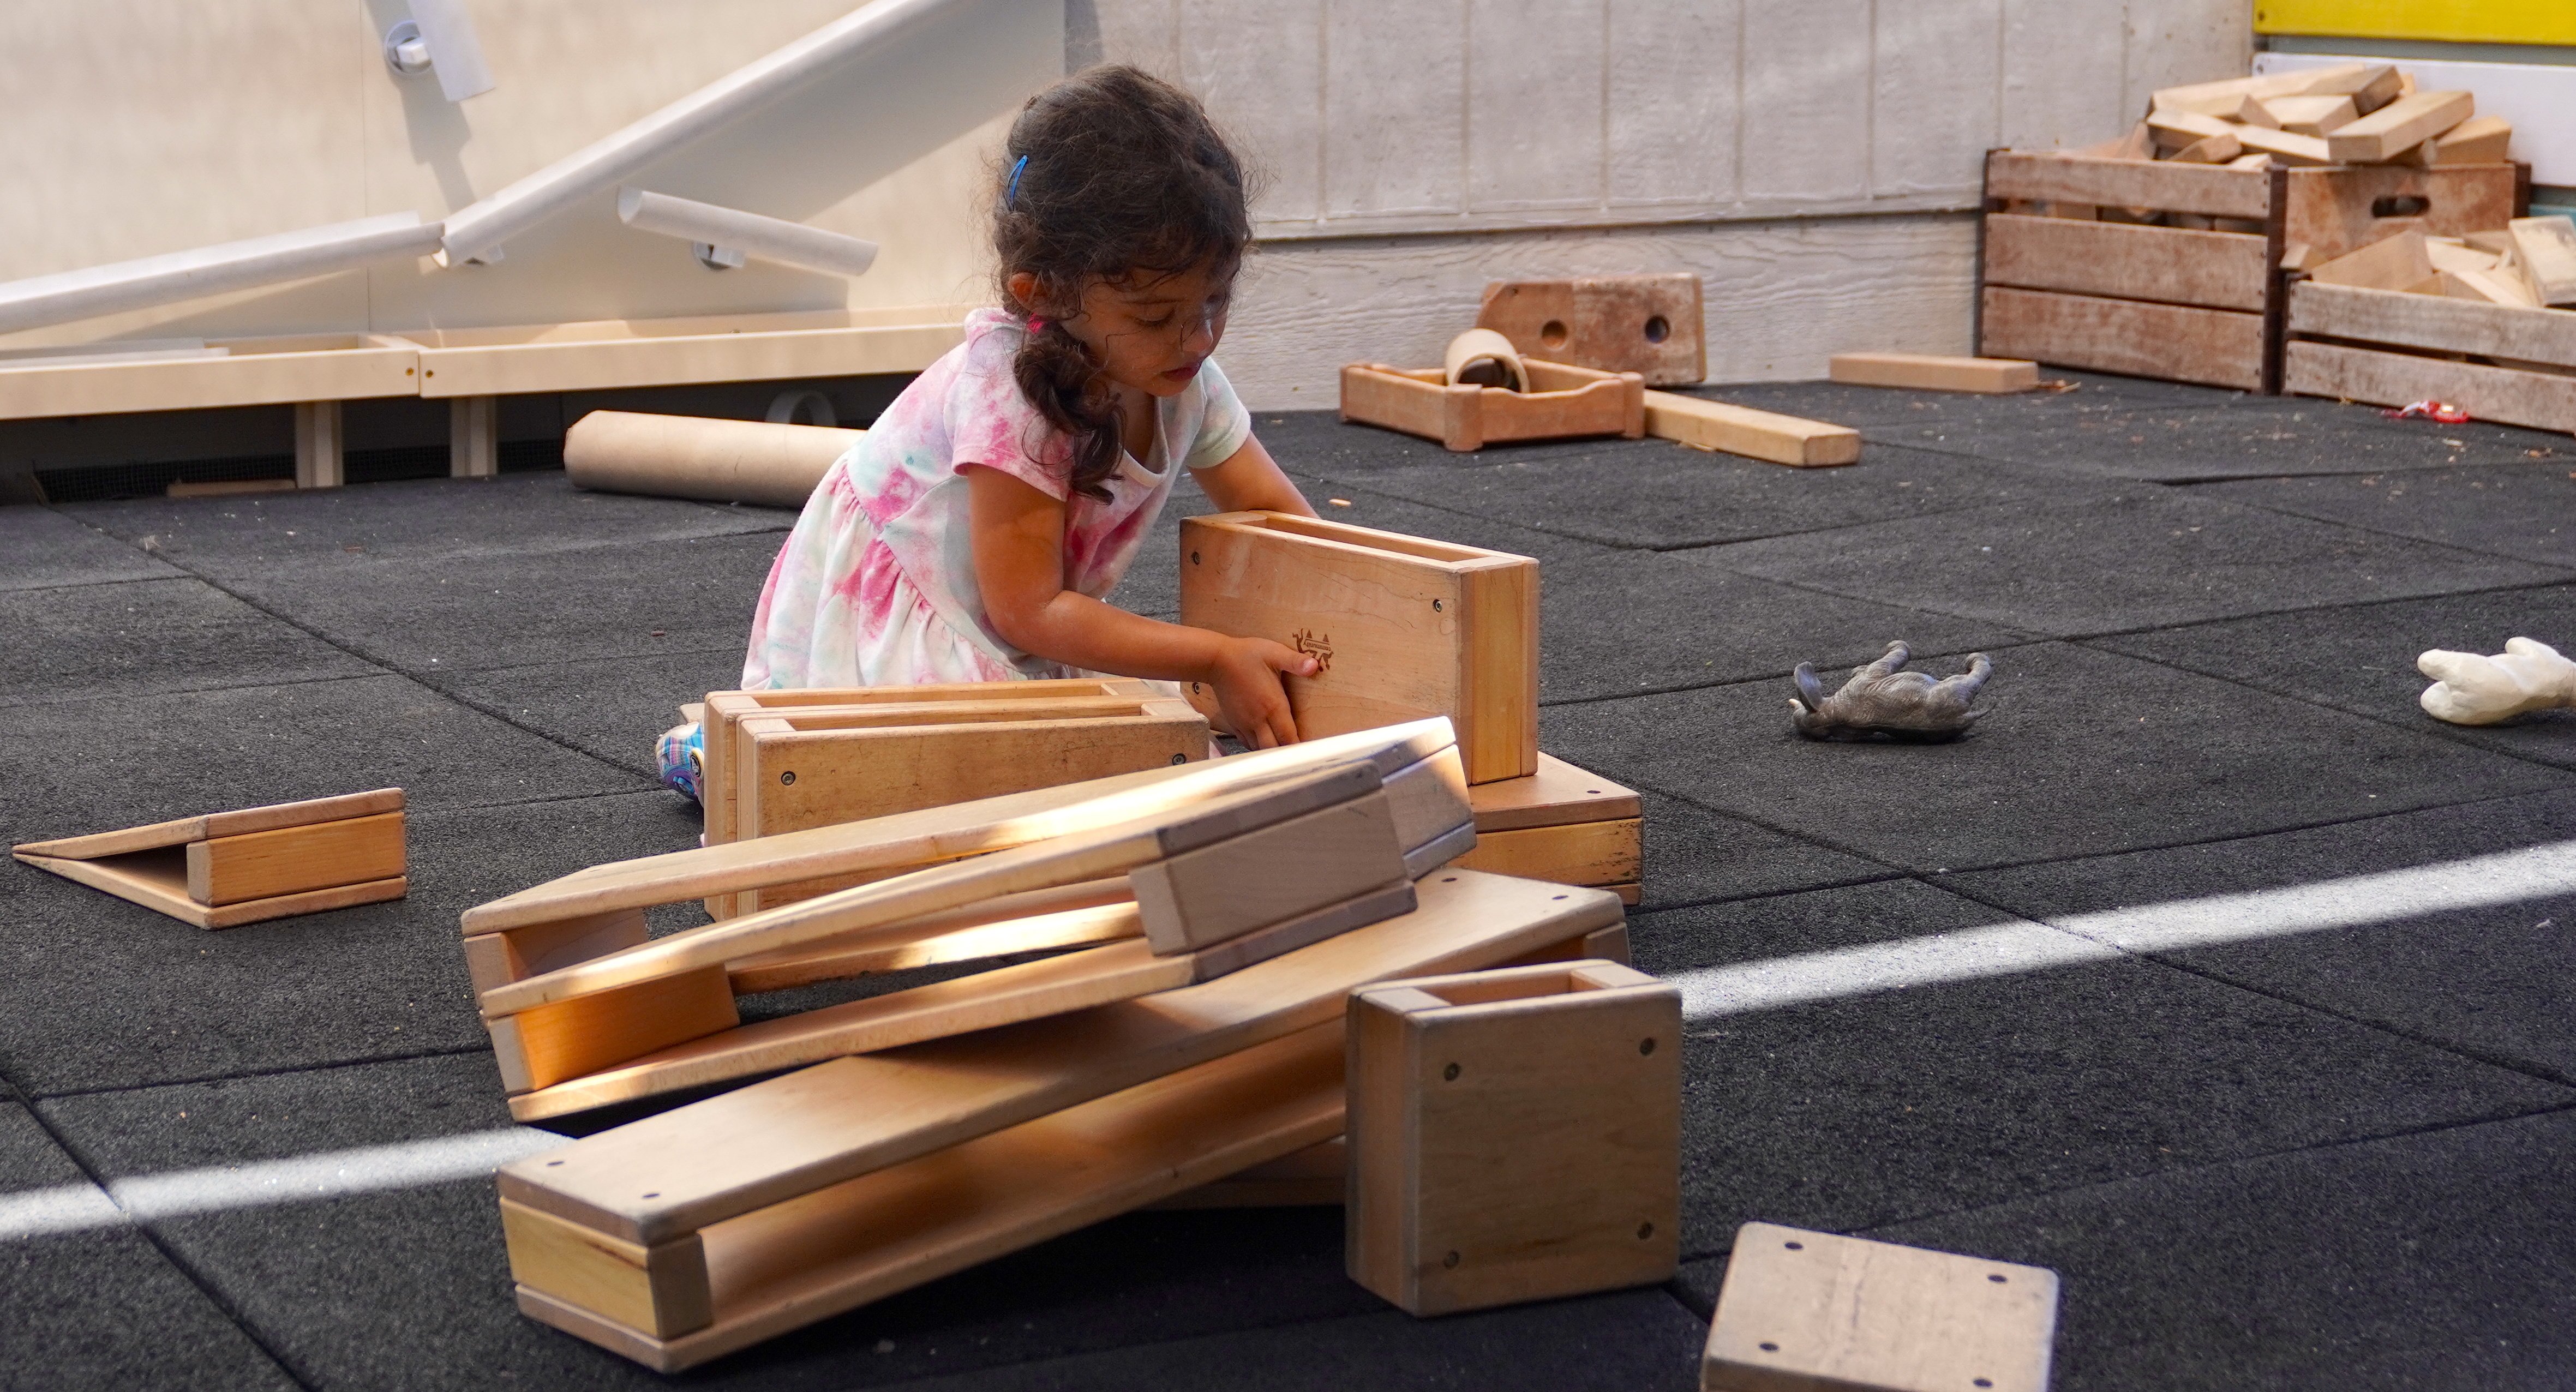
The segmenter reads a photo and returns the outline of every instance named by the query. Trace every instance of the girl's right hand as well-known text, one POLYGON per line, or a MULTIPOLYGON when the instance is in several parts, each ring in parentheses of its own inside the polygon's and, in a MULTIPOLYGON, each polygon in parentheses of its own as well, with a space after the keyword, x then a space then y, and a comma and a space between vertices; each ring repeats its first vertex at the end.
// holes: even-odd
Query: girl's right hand
POLYGON ((1299 740, 1281 674, 1312 676, 1320 669, 1316 658, 1269 639, 1229 637, 1223 639, 1207 678, 1215 688, 1223 719, 1236 737, 1251 748, 1270 748, 1299 740))

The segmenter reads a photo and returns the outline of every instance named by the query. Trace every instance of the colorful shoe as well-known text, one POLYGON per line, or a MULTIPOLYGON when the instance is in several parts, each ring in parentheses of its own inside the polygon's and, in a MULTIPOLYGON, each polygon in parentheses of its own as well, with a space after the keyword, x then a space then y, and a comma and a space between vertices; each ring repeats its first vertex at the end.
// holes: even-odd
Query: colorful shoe
POLYGON ((697 722, 674 726, 660 737, 657 747, 659 774, 662 784, 702 804, 703 756, 703 729, 697 722))

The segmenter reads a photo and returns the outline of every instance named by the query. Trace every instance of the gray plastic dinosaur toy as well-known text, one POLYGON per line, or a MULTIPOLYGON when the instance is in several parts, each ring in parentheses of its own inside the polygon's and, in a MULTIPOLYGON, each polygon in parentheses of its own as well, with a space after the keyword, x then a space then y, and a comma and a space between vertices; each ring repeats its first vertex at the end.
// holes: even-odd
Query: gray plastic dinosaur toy
POLYGON ((1789 700, 1797 732, 1811 739, 1863 739, 1879 733, 1906 742, 1938 742, 1956 738, 1985 712, 1969 709, 1974 696, 1993 673, 1992 663, 1984 653, 1971 654, 1969 672, 1936 681, 1930 674, 1902 670, 1912 655, 1906 642, 1892 641, 1883 657, 1857 670, 1838 692, 1827 696, 1810 663, 1800 663, 1793 674, 1801 697, 1789 700))

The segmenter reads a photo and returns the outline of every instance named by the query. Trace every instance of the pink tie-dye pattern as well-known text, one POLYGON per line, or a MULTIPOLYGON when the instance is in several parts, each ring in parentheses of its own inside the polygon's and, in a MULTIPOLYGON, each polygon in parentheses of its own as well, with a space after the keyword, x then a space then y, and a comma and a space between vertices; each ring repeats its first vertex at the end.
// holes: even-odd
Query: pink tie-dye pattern
MULTIPOLYGON (((975 584, 964 464, 1000 469, 1059 500, 1069 493, 1065 443, 1021 393, 1010 369, 1024 330, 999 311, 981 310, 966 320, 966 341, 923 372, 826 475, 780 550, 758 602, 742 680, 746 688, 901 684, 1072 675, 1072 669, 1014 647, 992 630, 975 584)), ((1109 503, 1076 496, 1068 510, 1064 550, 1067 587, 1106 600, 1133 558, 1169 493, 1178 464, 1197 469, 1223 462, 1250 437, 1250 418, 1212 360, 1187 392, 1159 402, 1157 472, 1129 458, 1109 481, 1109 503)))

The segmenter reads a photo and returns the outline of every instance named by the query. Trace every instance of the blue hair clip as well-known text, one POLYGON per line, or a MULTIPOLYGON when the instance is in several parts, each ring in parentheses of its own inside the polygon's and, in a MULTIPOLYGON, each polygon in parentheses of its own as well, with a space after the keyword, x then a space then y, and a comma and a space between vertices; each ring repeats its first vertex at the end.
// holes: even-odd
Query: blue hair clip
POLYGON ((1018 158, 1014 165, 1006 187, 1005 200, 1006 209, 1014 204, 1021 178, 1027 166, 1029 157, 1024 154, 1018 158))

